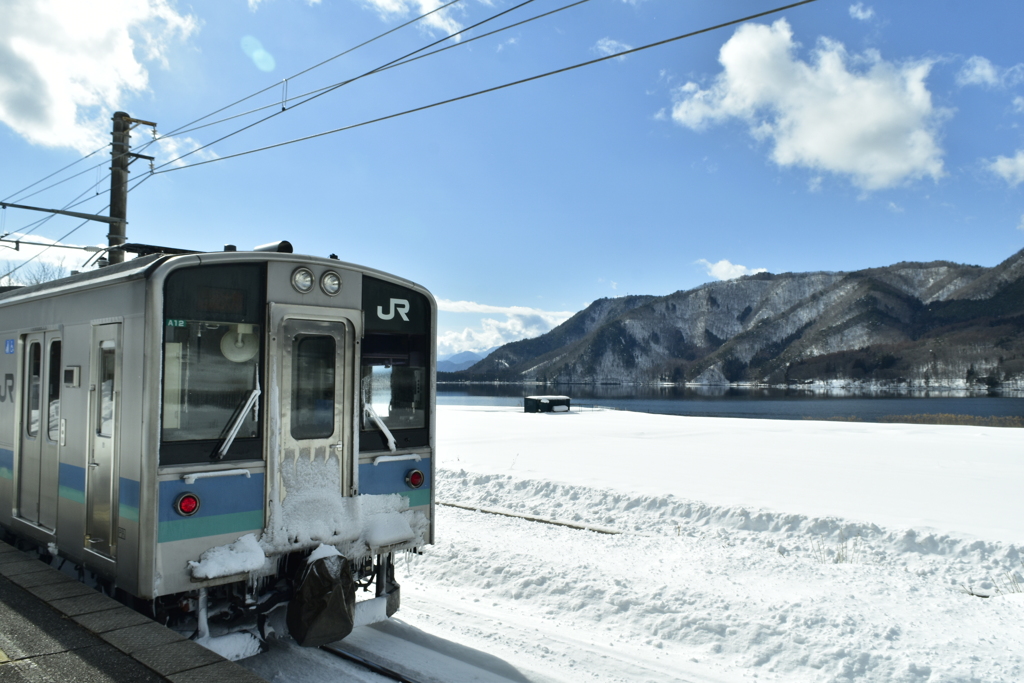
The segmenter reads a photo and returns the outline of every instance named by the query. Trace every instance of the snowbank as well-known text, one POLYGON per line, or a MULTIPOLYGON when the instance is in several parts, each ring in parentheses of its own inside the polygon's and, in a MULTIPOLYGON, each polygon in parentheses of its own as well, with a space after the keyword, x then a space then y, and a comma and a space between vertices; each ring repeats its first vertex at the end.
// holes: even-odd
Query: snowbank
POLYGON ((444 406, 438 406, 438 467, 450 470, 495 474, 657 497, 666 495, 715 507, 760 509, 815 518, 836 517, 856 523, 1020 544, 1024 544, 1024 516, 1019 502, 1024 476, 1024 430, 999 428, 669 416, 613 411, 590 411, 558 415, 525 414, 515 408, 444 406))

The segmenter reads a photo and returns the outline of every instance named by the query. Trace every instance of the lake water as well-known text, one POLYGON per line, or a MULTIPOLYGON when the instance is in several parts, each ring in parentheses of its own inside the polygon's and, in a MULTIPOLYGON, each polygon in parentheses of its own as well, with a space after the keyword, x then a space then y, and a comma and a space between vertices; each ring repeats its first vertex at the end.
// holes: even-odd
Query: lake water
POLYGON ((545 394, 564 394, 572 397, 574 409, 583 409, 595 405, 649 413, 701 416, 783 419, 821 419, 853 417, 869 421, 897 415, 948 414, 988 417, 1024 416, 1024 396, 972 396, 950 391, 931 391, 926 395, 868 394, 839 391, 816 393, 800 390, 730 387, 583 386, 539 387, 502 384, 438 384, 437 404, 488 406, 522 406, 522 396, 545 394))

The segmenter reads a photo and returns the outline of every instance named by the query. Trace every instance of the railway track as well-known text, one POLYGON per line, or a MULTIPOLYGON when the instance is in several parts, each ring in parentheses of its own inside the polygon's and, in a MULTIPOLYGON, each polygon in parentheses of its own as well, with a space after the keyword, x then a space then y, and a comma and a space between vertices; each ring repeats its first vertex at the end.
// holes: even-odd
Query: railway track
POLYGON ((582 530, 611 535, 623 534, 622 531, 602 526, 577 523, 543 518, 538 516, 512 512, 450 502, 436 501, 437 505, 472 511, 480 513, 522 519, 527 521, 582 530))
POLYGON ((359 656, 329 645, 321 645, 320 649, 341 658, 359 665, 376 674, 387 677, 400 683, 422 683, 421 681, 383 665, 369 660, 359 656))

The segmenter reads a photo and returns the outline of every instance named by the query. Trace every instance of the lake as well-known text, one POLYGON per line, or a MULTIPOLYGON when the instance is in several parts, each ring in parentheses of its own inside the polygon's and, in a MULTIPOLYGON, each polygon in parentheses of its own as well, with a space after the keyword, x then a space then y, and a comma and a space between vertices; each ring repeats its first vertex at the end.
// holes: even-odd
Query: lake
POLYGON ((437 402, 442 405, 521 406, 523 396, 543 394, 564 394, 572 397, 574 409, 583 409, 595 405, 632 411, 679 415, 782 419, 811 419, 852 418, 870 421, 898 415, 948 414, 988 417, 1024 417, 1024 396, 967 395, 963 392, 935 390, 914 394, 858 393, 846 390, 832 390, 826 393, 795 389, 728 387, 691 387, 669 386, 582 385, 543 387, 502 384, 439 384, 437 402))

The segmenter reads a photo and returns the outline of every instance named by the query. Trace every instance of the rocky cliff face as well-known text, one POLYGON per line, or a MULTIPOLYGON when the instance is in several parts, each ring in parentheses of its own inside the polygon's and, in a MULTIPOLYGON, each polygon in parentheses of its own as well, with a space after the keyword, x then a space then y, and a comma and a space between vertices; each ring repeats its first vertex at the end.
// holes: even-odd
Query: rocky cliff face
POLYGON ((715 283, 661 297, 635 296, 600 300, 544 336, 505 345, 466 372, 467 377, 558 382, 694 382, 708 384, 743 382, 790 384, 817 381, 857 381, 955 386, 1024 386, 1024 250, 992 269, 946 262, 905 263, 853 272, 761 274, 715 283))

